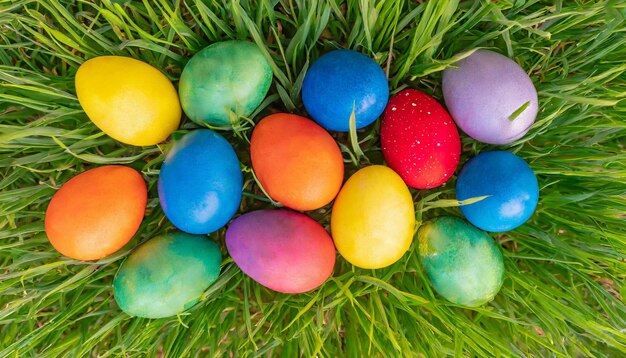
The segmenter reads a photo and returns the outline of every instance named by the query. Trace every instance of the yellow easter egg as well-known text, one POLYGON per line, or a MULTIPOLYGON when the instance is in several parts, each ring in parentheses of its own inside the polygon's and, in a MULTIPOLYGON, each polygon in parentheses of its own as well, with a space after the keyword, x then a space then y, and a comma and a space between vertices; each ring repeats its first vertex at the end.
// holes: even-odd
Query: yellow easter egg
POLYGON ((388 167, 377 165, 373 165, 362 169, 353 174, 346 182, 336 198, 332 209, 331 222, 331 232, 336 247, 340 254, 348 261, 357 267, 374 269, 389 266, 400 259, 410 246, 413 238, 415 222, 415 214, 412 197, 407 187, 401 177, 388 167))
POLYGON ((92 122, 106 134, 123 143, 140 146, 144 146, 156 144, 164 140, 178 127, 181 117, 181 109, 176 89, 165 75, 155 68, 141 61, 126 57, 116 56, 102 56, 90 59, 80 66, 75 77, 77 97, 83 109, 92 122))

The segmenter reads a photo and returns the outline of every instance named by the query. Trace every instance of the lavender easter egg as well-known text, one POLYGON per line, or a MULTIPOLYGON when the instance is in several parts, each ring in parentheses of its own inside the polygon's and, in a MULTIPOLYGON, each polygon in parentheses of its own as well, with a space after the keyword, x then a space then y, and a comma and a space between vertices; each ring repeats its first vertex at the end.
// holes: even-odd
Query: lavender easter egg
POLYGON ((335 251, 333 243, 329 235, 322 226, 312 219, 303 214, 286 210, 279 209, 253 211, 240 216, 231 223, 226 233, 226 245, 230 255, 243 272, 262 285, 275 291, 286 293, 300 293, 312 290, 323 284, 332 273, 335 262, 335 251))
POLYGON ((492 232, 502 232, 514 229, 521 225, 529 219, 537 206, 539 193, 538 181, 533 171, 523 159, 511 153, 504 151, 491 151, 482 153, 468 161, 458 175, 456 186, 457 199, 461 201, 477 197, 487 196, 486 198, 477 202, 461 206, 460 210, 471 223, 481 229, 492 232))
POLYGON ((469 136, 481 142, 501 145, 510 143, 524 136, 534 123, 538 110, 538 101, 536 89, 526 72, 515 62, 507 57, 492 51, 484 50, 477 50, 469 56, 455 63, 455 68, 447 68, 443 74, 443 90, 445 103, 456 124, 469 136))

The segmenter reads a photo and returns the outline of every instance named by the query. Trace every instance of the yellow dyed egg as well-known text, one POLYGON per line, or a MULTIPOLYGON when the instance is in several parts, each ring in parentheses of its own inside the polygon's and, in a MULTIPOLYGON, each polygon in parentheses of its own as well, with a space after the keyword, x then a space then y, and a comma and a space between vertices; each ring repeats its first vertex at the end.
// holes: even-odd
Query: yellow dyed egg
POLYGON ((343 257, 355 266, 372 269, 385 267, 399 260, 411 245, 415 227, 415 214, 412 197, 407 187, 401 177, 388 167, 377 165, 361 169, 351 176, 344 185, 334 202, 331 218, 331 231, 336 248, 343 257))
POLYGON ((116 56, 103 56, 90 59, 80 66, 75 77, 77 97, 83 109, 92 122, 106 134, 123 143, 140 146, 154 145, 164 140, 178 127, 181 117, 181 109, 176 89, 165 75, 155 68, 141 61, 126 57, 116 56))

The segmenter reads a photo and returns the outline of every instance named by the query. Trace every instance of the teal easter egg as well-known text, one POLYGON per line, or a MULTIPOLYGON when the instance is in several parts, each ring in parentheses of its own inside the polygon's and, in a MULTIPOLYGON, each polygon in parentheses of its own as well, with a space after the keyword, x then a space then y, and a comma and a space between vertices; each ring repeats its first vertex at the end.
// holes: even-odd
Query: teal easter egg
POLYGON ((419 256, 426 273, 429 278, 434 289, 442 296, 453 303, 466 306, 479 306, 493 299, 500 289, 504 276, 504 267, 502 254, 490 236, 460 218, 454 217, 440 217, 423 224, 418 231, 419 251, 419 256))
POLYGON ((191 307, 198 301, 201 294, 218 278, 221 260, 221 254, 217 245, 205 236, 200 236, 183 233, 170 233, 152 239, 133 252, 121 266, 113 282, 114 296, 119 307, 129 315, 150 318, 159 318, 173 316, 191 307))
POLYGON ((268 92, 272 79, 272 70, 269 63, 259 48, 254 43, 242 41, 226 41, 212 44, 195 54, 188 62, 182 72, 179 84, 179 96, 182 107, 187 116, 194 121, 215 126, 228 128, 237 123, 240 116, 247 117, 258 107, 268 92))

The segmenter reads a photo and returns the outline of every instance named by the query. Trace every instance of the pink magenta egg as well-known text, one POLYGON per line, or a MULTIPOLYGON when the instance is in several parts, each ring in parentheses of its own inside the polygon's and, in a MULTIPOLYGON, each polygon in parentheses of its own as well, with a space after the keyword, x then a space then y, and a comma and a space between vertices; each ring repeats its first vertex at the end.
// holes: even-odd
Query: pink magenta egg
POLYGON ((382 151, 387 163, 409 186, 420 189, 434 188, 446 182, 453 174, 459 162, 461 147, 458 131, 452 119, 446 110, 435 99, 424 93, 408 88, 391 98, 384 112, 381 127, 381 139, 382 151))
POLYGON ((323 284, 332 274, 335 262, 335 250, 331 237, 319 223, 303 214, 282 209, 253 211, 240 216, 231 223, 226 233, 226 245, 230 255, 243 272, 262 285, 275 291, 286 293, 300 293, 312 290, 323 284))

